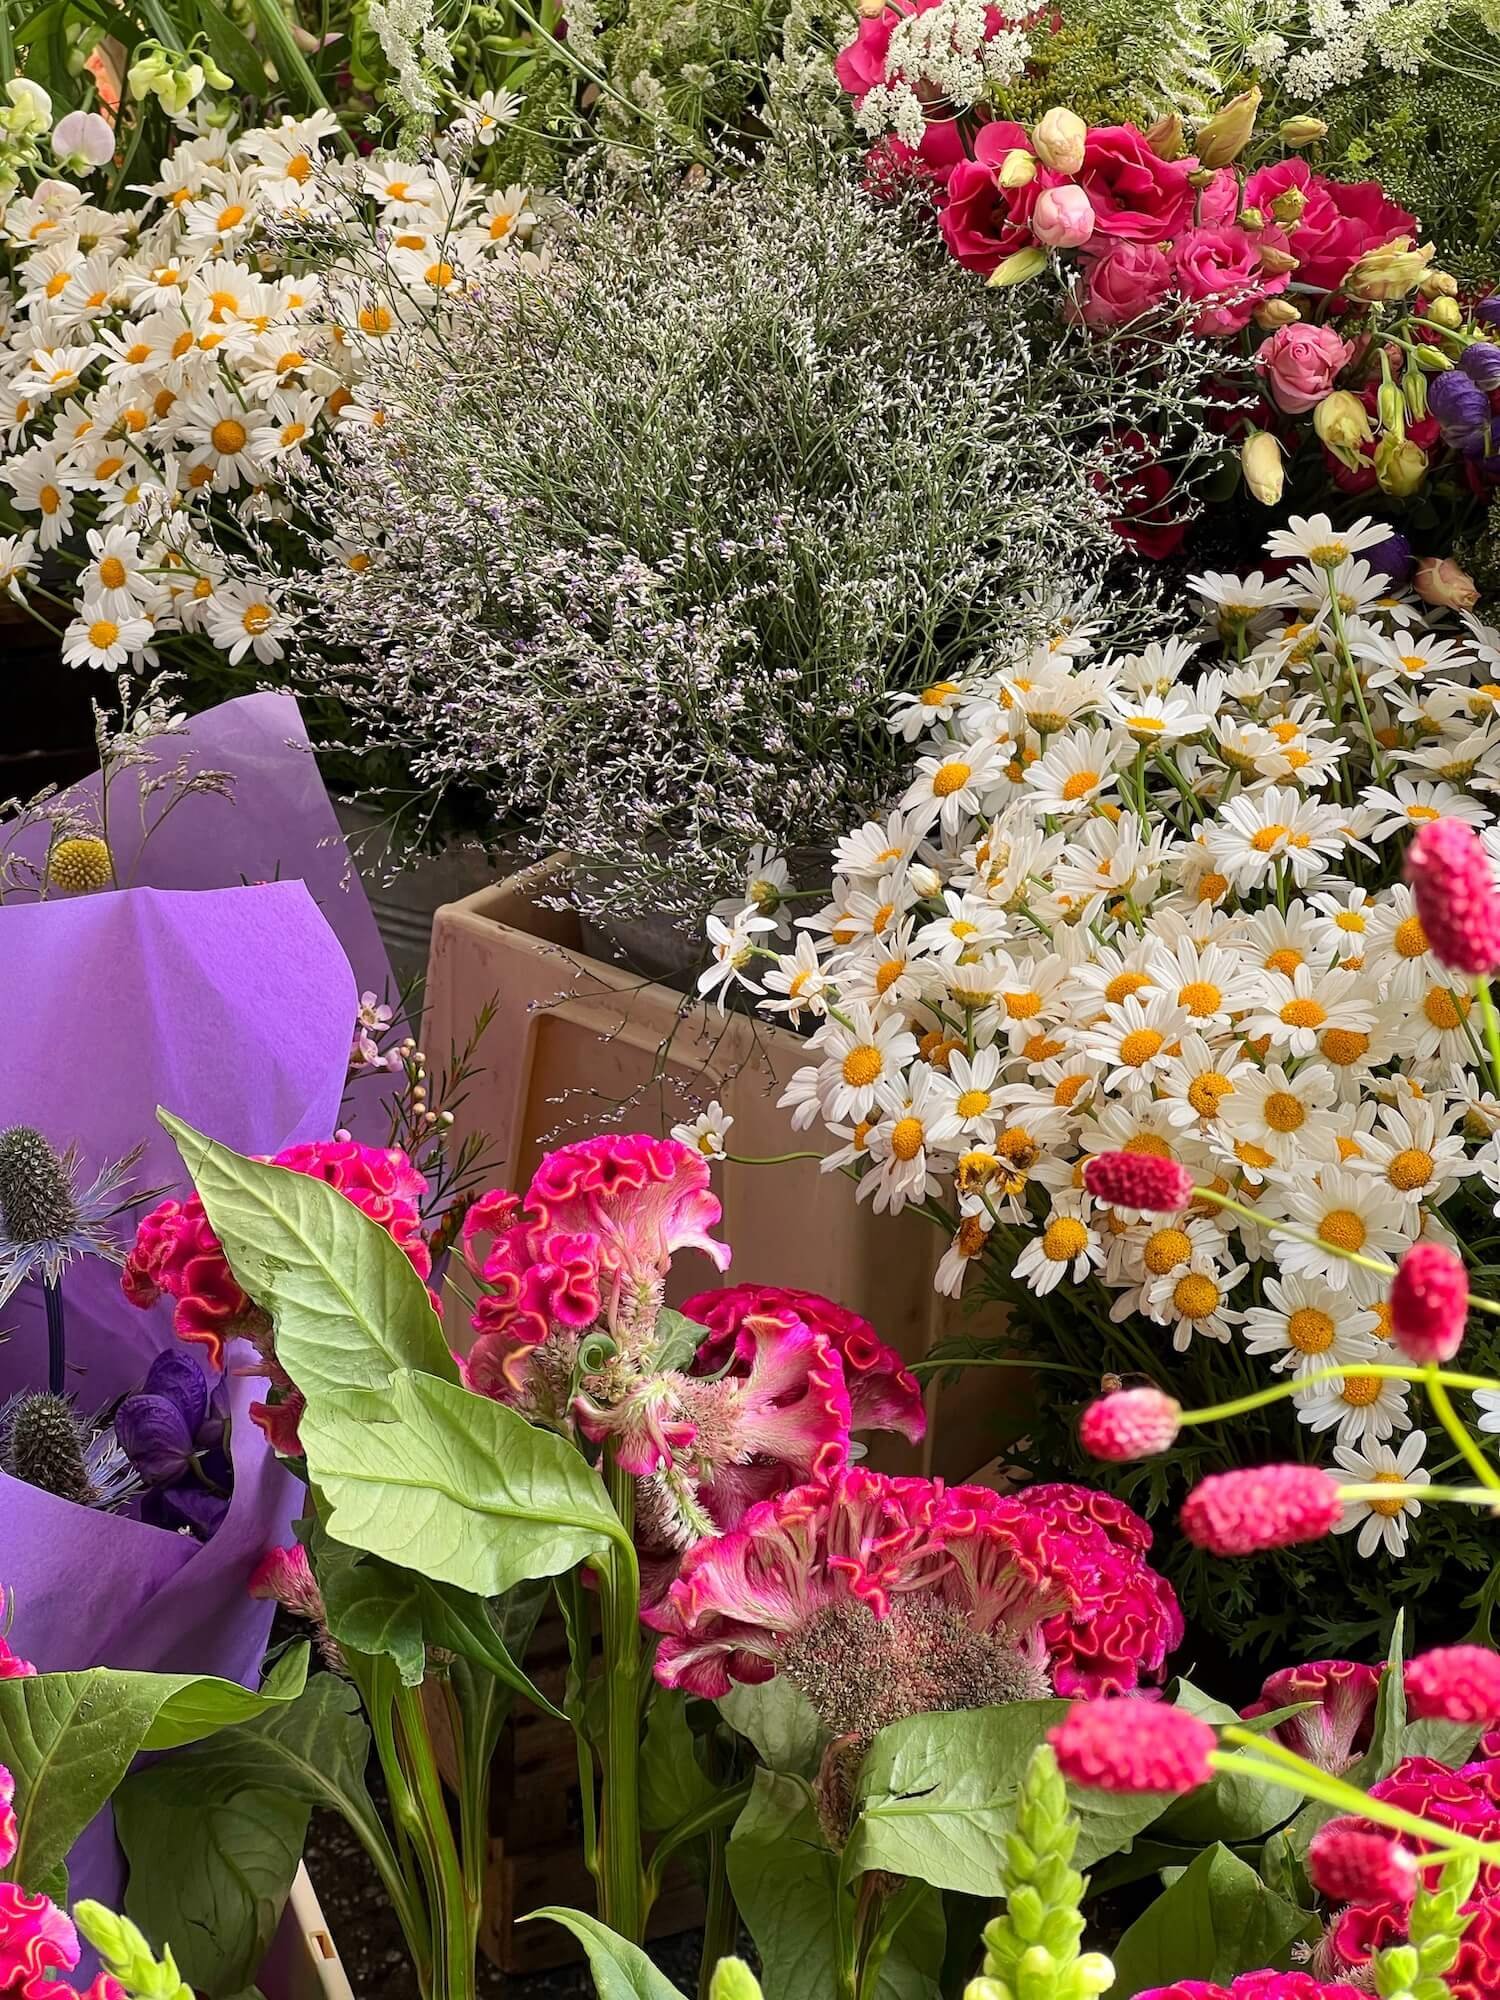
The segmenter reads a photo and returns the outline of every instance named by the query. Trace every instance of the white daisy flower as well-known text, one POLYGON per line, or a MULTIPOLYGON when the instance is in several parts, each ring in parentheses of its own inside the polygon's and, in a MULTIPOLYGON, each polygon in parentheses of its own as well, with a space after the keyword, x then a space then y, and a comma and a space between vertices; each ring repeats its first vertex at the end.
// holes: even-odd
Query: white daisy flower
MULTIPOLYGON (((1386 1443, 1371 1443, 1361 1448, 1343 1444, 1336 1446, 1333 1456, 1341 1470, 1340 1485, 1419 1486, 1431 1484, 1431 1475, 1421 1464, 1427 1440, 1423 1430, 1413 1429, 1396 1452, 1386 1443)), ((1335 1534, 1358 1530, 1356 1549, 1361 1558, 1370 1558, 1382 1547, 1389 1556, 1398 1557, 1405 1552, 1410 1521, 1420 1516, 1423 1502, 1413 1496, 1351 1500, 1345 1503, 1343 1519, 1335 1528, 1335 1534)))
POLYGON ((736 1120, 715 1099, 690 1123, 680 1123, 672 1127, 670 1136, 681 1144, 693 1148, 711 1161, 725 1158, 727 1133, 736 1120))
POLYGON ((1303 559, 1321 567, 1335 567, 1364 549, 1378 546, 1390 538, 1389 526, 1366 518, 1337 531, 1328 515, 1319 513, 1309 517, 1291 515, 1285 528, 1273 531, 1266 541, 1266 551, 1272 558, 1287 560, 1303 559))
MULTIPOLYGON (((1353 1373, 1340 1380, 1326 1381, 1298 1389, 1293 1396, 1299 1422, 1318 1433, 1336 1429, 1338 1443, 1363 1447, 1371 1443, 1382 1443, 1396 1432, 1409 1430, 1412 1424, 1407 1409, 1408 1384, 1371 1373, 1353 1373)), ((1380 1342, 1373 1357, 1383 1364, 1398 1361, 1396 1349, 1380 1342)))
POLYGON ((1284 1274, 1265 1277, 1262 1287, 1267 1303, 1247 1309, 1244 1324, 1245 1346, 1251 1354, 1278 1356, 1273 1365, 1277 1373, 1292 1373, 1300 1377, 1331 1368, 1373 1359, 1379 1350, 1379 1315, 1354 1300, 1346 1289, 1336 1290, 1314 1276, 1284 1274))
POLYGON ((1013 1268, 1012 1275, 1024 1281, 1034 1293, 1045 1296, 1065 1281, 1080 1285, 1093 1267, 1104 1260, 1098 1231, 1085 1222, 1076 1207, 1056 1204, 1044 1227, 1027 1242, 1013 1268))

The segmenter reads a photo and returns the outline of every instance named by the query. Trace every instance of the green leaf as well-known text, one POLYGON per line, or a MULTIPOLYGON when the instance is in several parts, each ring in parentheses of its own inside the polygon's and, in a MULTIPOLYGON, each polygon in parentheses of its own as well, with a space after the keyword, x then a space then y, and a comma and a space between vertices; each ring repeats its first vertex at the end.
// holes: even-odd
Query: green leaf
POLYGON ((687 1718, 687 1698, 679 1691, 658 1688, 652 1697, 640 1759, 640 1793, 642 1820, 647 1830, 660 1831, 672 1827, 719 1797, 721 1788, 710 1779, 698 1760, 695 1739, 687 1718))
POLYGON ((432 1375, 403 1369, 393 1375, 381 1395, 329 1390, 309 1406, 300 1425, 310 1476, 326 1505, 326 1529, 338 1541, 484 1599, 499 1596, 520 1580, 559 1575, 608 1550, 624 1533, 598 1476, 570 1443, 531 1425, 513 1410, 432 1375))
POLYGON ((599 2000, 683 2000, 679 1989, 670 1982, 641 1949, 625 1940, 596 1919, 579 1911, 553 1906, 534 1911, 520 1921, 552 1920, 570 1931, 585 1948, 599 2000))
POLYGON ((1308 1923, 1305 1914, 1264 1886, 1254 1869, 1217 1843, 1200 1854, 1127 1931, 1111 1954, 1117 1975, 1111 1993, 1121 2000, 1157 1986, 1192 1978, 1225 1984, 1247 1968, 1274 1967, 1308 1923))
POLYGON ((139 1750, 172 1748, 250 1719, 271 1706, 288 1704, 300 1694, 306 1677, 307 1648, 301 1646, 283 1660, 260 1692, 209 1677, 121 1672, 102 1668, 0 1681, 0 1760, 15 1778, 18 1846, 7 1873, 23 1885, 43 1882, 62 1863, 77 1836, 114 1793, 139 1750))
POLYGON ((709 1329, 670 1308, 664 1308, 658 1315, 653 1331, 657 1343, 652 1365, 656 1370, 683 1369, 693 1360, 698 1348, 709 1334, 709 1329))
POLYGON ((806 1697, 783 1675, 759 1685, 737 1684, 716 1704, 722 1717, 752 1744, 764 1764, 775 1772, 810 1778, 816 1768, 825 1731, 806 1697))
POLYGON ((303 1850, 310 1811, 316 1805, 332 1805, 357 1825, 376 1817, 363 1780, 370 1744, 355 1688, 332 1674, 319 1674, 296 1701, 128 1776, 116 1797, 115 1822, 130 1865, 126 1910, 157 1947, 170 1943, 185 1979, 212 2000, 228 2000, 251 1985, 276 1928, 303 1850))
MULTIPOLYGON (((1231 1846, 1260 1839, 1292 1818, 1301 1809, 1305 1794, 1236 1768, 1218 1771, 1210 1783, 1169 1804, 1152 1831, 1163 1839, 1201 1849, 1219 1840, 1231 1846)), ((1179 1680, 1172 1695, 1173 1703, 1216 1727, 1232 1725, 1264 1733, 1312 1704, 1295 1703, 1245 1723, 1236 1711, 1202 1694, 1189 1681, 1179 1680)))
POLYGON ((200 1134, 167 1112, 157 1115, 176 1142, 240 1286, 274 1318, 278 1359, 311 1404, 334 1390, 383 1390, 397 1371, 413 1369, 455 1384, 458 1372, 425 1286, 410 1262, 385 1231, 330 1185, 306 1175, 246 1158, 200 1134))
POLYGON ((197 9, 197 19, 210 55, 218 66, 230 75, 241 92, 254 99, 266 99, 273 89, 266 74, 264 57, 235 24, 228 11, 213 0, 203 0, 197 9))
MULTIPOLYGON (((998 1852, 1012 1828, 1017 1794, 1032 1753, 1068 1709, 1066 1700, 1016 1702, 975 1710, 924 1713, 904 1718, 879 1732, 861 1768, 858 1787, 859 1813, 845 1858, 849 1871, 881 1869, 967 1894, 995 1897, 999 1888, 998 1852)), ((1069 1787, 1069 1800, 1081 1823, 1076 1862, 1081 1869, 1128 1846, 1162 1811, 1162 1800, 1069 1787)))

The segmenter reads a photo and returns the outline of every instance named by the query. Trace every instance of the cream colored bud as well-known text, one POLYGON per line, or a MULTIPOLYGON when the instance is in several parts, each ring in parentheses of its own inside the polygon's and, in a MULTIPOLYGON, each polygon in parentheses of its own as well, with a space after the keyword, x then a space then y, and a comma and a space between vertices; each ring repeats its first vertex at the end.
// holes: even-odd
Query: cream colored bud
POLYGON ((1342 282, 1341 289, 1348 298, 1365 302, 1388 302, 1405 297, 1413 291, 1430 265, 1435 252, 1433 243, 1414 247, 1410 238, 1404 236, 1360 257, 1342 282))
POLYGON ((1037 163, 1035 158, 1023 148, 1016 148, 1009 151, 1002 162, 997 179, 1001 187, 1010 190, 1022 188, 1035 179, 1037 172, 1037 163))
POLYGON ((1182 120, 1175 112, 1159 117, 1144 134, 1147 145, 1163 161, 1174 162, 1184 157, 1187 150, 1182 120))
POLYGON ((1285 484, 1281 448, 1276 438, 1268 432, 1252 431, 1241 448, 1241 467, 1246 487, 1257 501, 1268 506, 1278 504, 1285 484))
POLYGON ((1047 167, 1064 174, 1076 174, 1082 167, 1087 130, 1086 122, 1066 106, 1053 106, 1032 130, 1032 142, 1038 156, 1047 167))
POLYGON ((1298 307, 1286 298, 1277 297, 1266 301, 1255 309, 1253 315, 1254 323, 1262 329, 1271 330, 1300 321, 1302 316, 1298 307))
POLYGON ((1375 449, 1374 462, 1378 482, 1382 491, 1393 497, 1409 497, 1422 487, 1427 471, 1426 454, 1408 438, 1391 433, 1380 440, 1375 449))
POLYGON ((1198 129, 1193 143, 1201 166, 1217 169, 1229 165, 1238 157, 1252 135, 1262 99, 1260 87, 1255 86, 1237 96, 1198 129))
POLYGON ((1005 258, 986 281, 991 288, 1006 288, 1027 282, 1047 268, 1047 255, 1041 248, 1033 246, 1015 252, 1005 258))
POLYGON ((1293 150, 1299 150, 1315 143, 1326 136, 1329 128, 1325 122, 1308 114, 1300 114, 1282 122, 1278 129, 1278 136, 1283 144, 1293 150))
POLYGON ((1421 421, 1428 413, 1428 397, 1425 375, 1418 369, 1411 369, 1405 373, 1402 383, 1402 391, 1408 415, 1413 421, 1421 421))
POLYGON ((1429 301, 1426 317, 1430 322, 1449 330, 1455 330, 1463 325, 1463 313, 1455 298, 1440 296, 1429 301))
POLYGON ((1265 215, 1258 206, 1246 206, 1240 213, 1237 219, 1239 226, 1248 232, 1257 233, 1265 227, 1265 215))
POLYGON ((1434 299, 1439 297, 1454 298, 1458 292, 1458 281, 1451 273, 1438 269, 1430 269, 1424 276, 1418 287, 1419 295, 1426 299, 1434 299))
POLYGON ((1215 170, 1200 166, 1189 174, 1189 183, 1196 191, 1202 191, 1211 185, 1216 177, 1215 170))
POLYGON ((1293 186, 1285 189, 1273 199, 1270 205, 1271 214, 1277 223, 1286 228, 1295 228, 1305 211, 1307 200, 1305 193, 1300 189, 1293 186))
POLYGON ((1268 275, 1277 276, 1286 275, 1297 269, 1299 260, 1291 253, 1269 244, 1262 244, 1259 248, 1259 259, 1262 270, 1268 275))
POLYGON ((1349 391, 1335 390, 1323 398, 1313 409, 1313 427, 1320 440, 1332 448, 1352 450, 1369 441, 1373 435, 1368 414, 1359 398, 1349 391))

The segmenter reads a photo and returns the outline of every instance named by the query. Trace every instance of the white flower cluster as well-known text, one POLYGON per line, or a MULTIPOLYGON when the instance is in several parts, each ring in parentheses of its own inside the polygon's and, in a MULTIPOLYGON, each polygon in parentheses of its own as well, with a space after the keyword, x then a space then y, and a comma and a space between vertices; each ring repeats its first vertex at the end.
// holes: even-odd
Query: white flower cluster
POLYGON ((884 81, 867 92, 856 115, 861 128, 874 138, 890 130, 906 145, 919 146, 929 114, 951 117, 969 109, 992 89, 1013 83, 1023 72, 1029 49, 1027 29, 1005 23, 991 29, 985 0, 943 0, 924 13, 902 14, 892 31, 884 67, 884 81))
MULTIPOLYGON (((336 120, 324 113, 231 137, 211 131, 178 144, 134 208, 101 209, 73 181, 45 180, 0 202, 0 473, 18 513, 36 524, 0 541, 0 587, 20 599, 47 556, 46 593, 70 612, 63 652, 69 663, 116 670, 155 664, 163 636, 198 637, 236 661, 278 659, 291 622, 269 591, 227 578, 207 524, 276 517, 280 477, 335 426, 379 423, 383 412, 361 400, 361 382, 383 337, 438 314, 444 301, 518 257, 534 219, 522 188, 487 193, 441 157, 414 164, 381 154, 360 161, 333 154, 336 120), (321 275, 278 245, 278 233, 310 228, 334 243, 321 275)), ((360 566, 368 554, 355 546, 328 551, 329 560, 360 566)))
MULTIPOLYGON (((1388 1260, 1421 1235, 1451 1238, 1440 1208, 1466 1182, 1488 1207, 1500 1189, 1500 1116, 1473 991, 1435 961, 1399 873, 1410 832, 1440 815, 1474 824, 1500 860, 1500 632, 1419 604, 1365 558, 1391 531, 1367 522, 1338 531, 1321 515, 1270 537, 1286 573, 1194 577, 1206 632, 1095 661, 1099 625, 1063 617, 1051 643, 985 672, 901 698, 894 726, 917 745, 915 772, 895 811, 839 844, 832 898, 792 948, 777 948, 778 874, 763 867, 743 910, 712 919, 716 961, 702 983, 747 985, 764 1011, 807 1027, 810 1054, 783 1096, 798 1128, 822 1123, 839 1143, 823 1165, 850 1168, 878 1212, 946 1200, 952 1237, 937 1284, 956 1294, 978 1258, 1040 1295, 1062 1284, 1121 1328, 1152 1322, 1180 1353, 1199 1341, 1232 1342, 1299 1377, 1344 1364, 1389 1360, 1384 1277, 1338 1253, 1388 1260), (1181 1217, 1141 1217, 1095 1203, 1081 1184, 1087 1158, 1117 1149, 1177 1158, 1199 1181, 1300 1230, 1296 1237, 1205 1203, 1181 1217)), ((1355 1479, 1422 1478, 1404 1383, 1356 1373, 1297 1393, 1299 1414, 1355 1479)), ((1354 1510, 1363 1550, 1404 1545, 1407 1506, 1354 1510)))
POLYGON ((1355 84, 1376 64, 1385 69, 1415 76, 1430 51, 1431 38, 1445 26, 1453 12, 1452 0, 1308 0, 1306 35, 1285 63, 1281 80, 1286 92, 1313 100, 1331 90, 1355 84))

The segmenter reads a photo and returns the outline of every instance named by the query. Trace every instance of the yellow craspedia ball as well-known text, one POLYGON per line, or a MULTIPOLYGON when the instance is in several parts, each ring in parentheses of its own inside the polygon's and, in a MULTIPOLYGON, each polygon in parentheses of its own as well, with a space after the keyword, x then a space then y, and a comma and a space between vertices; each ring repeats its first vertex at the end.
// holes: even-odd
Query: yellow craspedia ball
POLYGON ((112 879, 112 862, 109 847, 101 836, 73 836, 57 841, 49 856, 48 873, 51 887, 68 894, 85 894, 108 887, 112 879))

